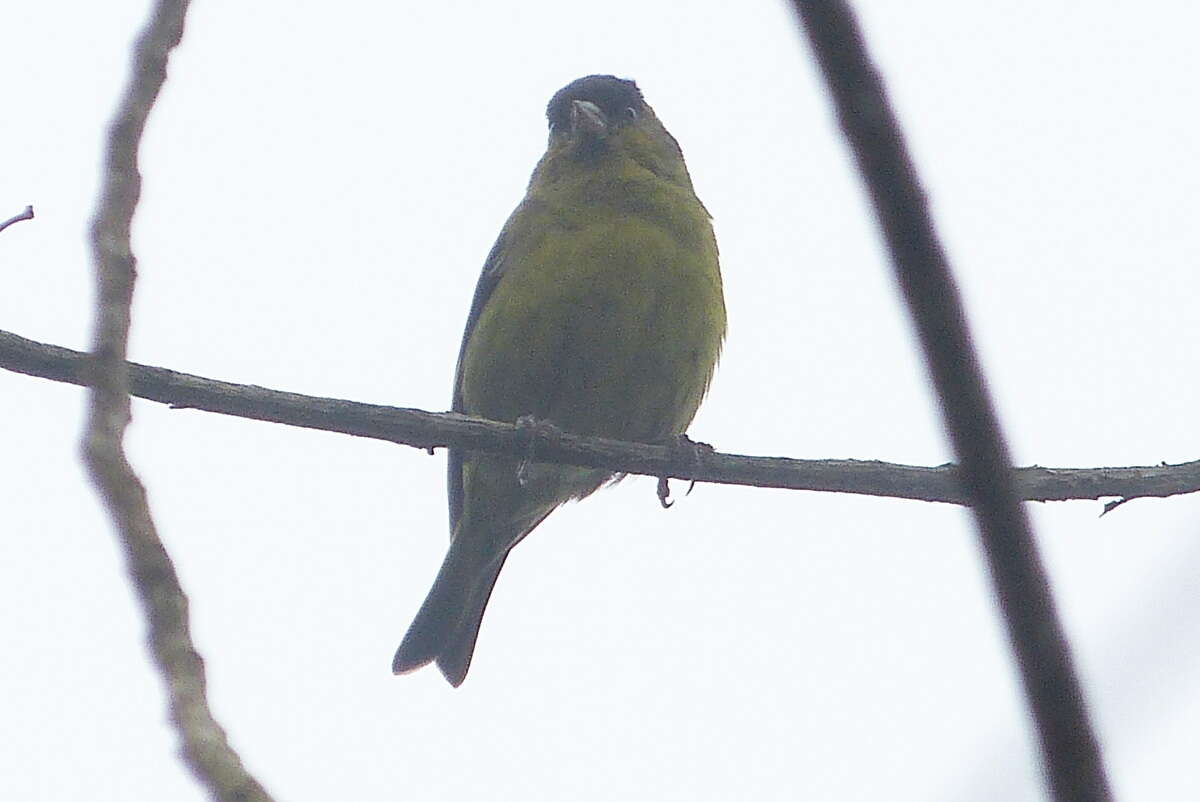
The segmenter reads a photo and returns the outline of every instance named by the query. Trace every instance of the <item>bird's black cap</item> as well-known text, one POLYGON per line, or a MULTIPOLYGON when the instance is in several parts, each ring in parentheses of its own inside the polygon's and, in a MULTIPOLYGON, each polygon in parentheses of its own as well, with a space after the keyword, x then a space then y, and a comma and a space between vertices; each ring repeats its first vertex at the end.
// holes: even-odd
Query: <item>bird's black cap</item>
POLYGON ((626 109, 632 109, 636 115, 640 114, 645 105, 641 92, 632 80, 621 79, 610 75, 592 75, 575 80, 557 92, 550 101, 547 108, 547 118, 552 129, 565 130, 570 126, 573 101, 582 100, 595 104, 609 120, 621 120, 627 117, 626 109))

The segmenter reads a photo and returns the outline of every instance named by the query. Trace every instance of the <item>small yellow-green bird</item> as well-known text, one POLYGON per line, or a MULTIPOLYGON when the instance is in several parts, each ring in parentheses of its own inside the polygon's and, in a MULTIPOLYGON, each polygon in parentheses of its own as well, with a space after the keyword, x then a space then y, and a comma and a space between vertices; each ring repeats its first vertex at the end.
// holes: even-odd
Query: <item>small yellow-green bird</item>
MULTIPOLYGON (((708 212, 696 196, 678 143, 660 122, 634 82, 603 74, 578 79, 556 93, 548 104, 549 144, 530 181, 525 197, 507 221, 483 266, 461 344, 453 393, 452 410, 507 423, 529 415, 573 433, 644 442, 663 442, 683 433, 693 419, 712 378, 725 333, 726 318, 716 244, 708 212)), ((403 674, 435 661, 451 685, 460 686, 468 671, 485 607, 509 551, 560 504, 587 496, 614 477, 609 471, 539 463, 521 467, 519 458, 451 450, 449 456, 450 546, 434 584, 395 654, 392 671, 403 674)))

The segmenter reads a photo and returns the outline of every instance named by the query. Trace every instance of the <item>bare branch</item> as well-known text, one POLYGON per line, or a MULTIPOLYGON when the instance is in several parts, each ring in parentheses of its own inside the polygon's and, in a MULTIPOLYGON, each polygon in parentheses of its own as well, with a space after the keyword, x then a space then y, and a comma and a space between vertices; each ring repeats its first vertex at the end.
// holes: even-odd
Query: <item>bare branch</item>
POLYGON ((143 487, 128 462, 123 449, 123 435, 130 416, 129 375, 126 356, 136 261, 131 249, 130 230, 140 191, 137 152, 145 123, 164 82, 169 53, 181 40, 188 0, 160 0, 134 46, 130 78, 109 131, 100 198, 92 227, 92 247, 96 267, 97 293, 93 357, 84 364, 90 379, 89 411, 83 444, 83 458, 121 537, 128 565, 148 622, 150 649, 165 679, 171 717, 181 737, 185 760, 215 799, 242 802, 269 800, 267 793, 245 770, 207 706, 203 663, 190 638, 185 597, 172 564, 156 532, 143 487))
MULTIPOLYGON (((561 433, 541 436, 536 445, 537 459, 604 468, 616 471, 726 484, 856 494, 965 505, 967 500, 953 465, 926 467, 857 460, 808 460, 738 455, 633 443, 561 433)), ((446 446, 520 456, 528 452, 530 435, 509 424, 483 420, 452 413, 437 413, 283 392, 251 385, 235 384, 128 362, 131 391, 135 396, 169 405, 404 444, 425 450, 446 446)), ((1020 497, 1030 502, 1113 498, 1167 497, 1200 491, 1200 461, 1172 465, 1101 468, 1021 468, 1016 471, 1020 497)), ((0 369, 86 386, 88 354, 0 332, 0 369)))
POLYGON ((21 221, 34 219, 34 213, 32 205, 27 205, 22 212, 0 223, 0 232, 12 225, 21 221))
POLYGON ((837 110, 840 121, 869 192, 901 286, 920 337, 952 442, 962 465, 961 474, 980 532, 983 548, 1040 738, 1042 755, 1055 799, 1101 802, 1112 798, 1109 784, 1068 645, 1017 488, 1008 451, 973 347, 959 296, 898 123, 850 8, 844 0, 794 0, 837 110))

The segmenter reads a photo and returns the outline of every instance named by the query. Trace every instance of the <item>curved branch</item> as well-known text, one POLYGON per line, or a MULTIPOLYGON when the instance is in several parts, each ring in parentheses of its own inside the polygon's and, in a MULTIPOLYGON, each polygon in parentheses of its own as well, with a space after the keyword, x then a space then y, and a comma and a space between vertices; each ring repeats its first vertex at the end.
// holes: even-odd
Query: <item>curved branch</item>
POLYGON ((131 575, 149 626, 149 646, 165 681, 171 717, 182 740, 185 761, 215 799, 243 802, 266 802, 271 798, 245 769, 207 705, 203 663, 190 638, 186 598, 151 516, 144 488, 128 462, 123 449, 123 435, 130 416, 130 372, 126 357, 136 260, 131 249, 130 230, 140 191, 137 152, 145 123, 164 82, 169 53, 181 40, 188 0, 159 0, 134 46, 129 82, 109 130, 100 198, 91 229, 97 284, 93 357, 81 362, 90 386, 88 419, 83 442, 83 458, 119 533, 131 575))
POLYGON ((1056 800, 1102 802, 1112 798, 1105 767, 1066 637, 1018 489, 1007 446, 977 358, 958 291, 899 125, 848 1, 842 0, 793 0, 825 79, 834 106, 872 203, 939 397, 948 434, 961 463, 961 475, 979 531, 980 540, 1035 723, 1051 790, 1056 800))
MULTIPOLYGON (((697 459, 692 450, 577 436, 536 427, 532 430, 451 413, 437 413, 310 396, 215 380, 158 367, 129 363, 130 388, 133 395, 179 408, 187 408, 393 442, 427 450, 446 446, 522 456, 528 453, 531 437, 539 459, 634 473, 727 484, 855 494, 966 505, 954 465, 927 467, 861 460, 809 460, 708 453, 697 459)), ((1176 465, 1109 468, 1022 468, 1015 470, 1020 497, 1030 502, 1114 498, 1168 497, 1200 491, 1200 460, 1176 465)), ((87 385, 88 354, 0 332, 0 367, 11 371, 72 384, 87 385)))
POLYGON ((18 222, 35 219, 34 211, 32 205, 27 205, 22 212, 0 223, 0 232, 6 229, 10 226, 18 222))

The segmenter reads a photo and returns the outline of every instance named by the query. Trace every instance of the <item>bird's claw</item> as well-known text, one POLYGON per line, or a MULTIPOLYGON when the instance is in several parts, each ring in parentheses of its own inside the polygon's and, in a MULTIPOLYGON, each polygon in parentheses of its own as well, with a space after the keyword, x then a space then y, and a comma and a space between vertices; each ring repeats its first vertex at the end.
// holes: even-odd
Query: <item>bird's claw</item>
POLYGON ((532 415, 521 415, 514 423, 517 432, 526 439, 526 454, 517 467, 517 479, 520 486, 524 487, 529 480, 530 468, 534 460, 538 438, 552 439, 561 434, 561 430, 553 424, 548 421, 540 419, 532 415))
MULTIPOLYGON (((714 453, 715 449, 709 444, 691 440, 686 434, 679 434, 665 443, 679 452, 686 452, 685 458, 689 458, 697 470, 707 455, 714 453)), ((657 496, 664 509, 670 508, 673 504, 669 499, 670 495, 669 484, 669 477, 658 478, 657 496)), ((689 483, 685 496, 690 495, 696 484, 694 477, 689 483)))

